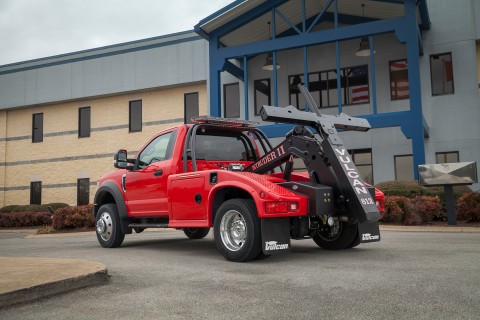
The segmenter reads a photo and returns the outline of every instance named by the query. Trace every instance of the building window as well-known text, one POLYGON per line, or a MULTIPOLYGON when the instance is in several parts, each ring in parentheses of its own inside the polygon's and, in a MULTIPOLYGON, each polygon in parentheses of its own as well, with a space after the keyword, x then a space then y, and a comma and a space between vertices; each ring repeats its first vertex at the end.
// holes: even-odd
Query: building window
POLYGON ((431 82, 432 90, 432 95, 454 94, 454 85, 452 59, 451 53, 446 53, 444 54, 430 55, 431 82))
POLYGON ((457 151, 453 151, 455 152, 439 152, 435 154, 436 156, 436 162, 437 164, 444 163, 458 163, 459 161, 459 152, 457 151))
POLYGON ((255 114, 255 115, 259 115, 261 109, 263 105, 271 105, 271 90, 270 79, 263 79, 259 80, 255 80, 254 83, 254 88, 255 92, 254 96, 255 114))
POLYGON ((90 183, 90 179, 88 178, 84 178, 80 179, 77 179, 77 206, 89 204, 89 197, 90 183))
POLYGON ((240 100, 239 87, 239 83, 233 83, 229 84, 224 84, 224 118, 236 118, 240 117, 240 100))
POLYGON ((32 142, 34 143, 43 141, 43 113, 36 113, 38 114, 33 114, 32 123, 32 142))
POLYGON ((390 81, 391 93, 391 100, 398 100, 410 98, 409 97, 408 67, 407 61, 405 58, 404 60, 390 61, 389 64, 390 81))
POLYGON ((199 116, 199 93, 197 92, 193 92, 191 93, 186 93, 184 96, 184 123, 192 123, 191 118, 199 116))
POLYGON ((371 149, 359 149, 357 150, 349 150, 350 155, 352 156, 352 160, 357 168, 362 177, 363 177, 364 181, 372 185, 374 184, 373 177, 373 170, 372 153, 371 149))
POLYGON ((91 125, 91 108, 89 107, 82 107, 84 108, 79 108, 79 117, 78 136, 79 138, 88 137, 90 137, 91 125))
POLYGON ((142 131, 142 100, 137 100, 135 101, 130 101, 129 104, 129 132, 138 132, 142 131))
POLYGON ((37 181, 35 182, 31 182, 30 189, 30 204, 41 204, 41 199, 42 183, 41 181, 37 181))
POLYGON ((413 155, 400 155, 394 157, 395 173, 395 180, 413 180, 414 178, 413 157, 413 155))
MULTIPOLYGON (((349 67, 340 69, 341 85, 341 101, 343 105, 348 105, 369 103, 369 90, 368 65, 359 66, 349 67)), ((319 108, 332 107, 337 106, 339 102, 337 86, 337 74, 336 70, 309 73, 309 90, 315 102, 319 108)), ((300 74, 294 75, 288 77, 289 91, 289 104, 294 106, 300 110, 305 110, 305 101, 298 88, 298 83, 304 83, 304 76, 300 74)))

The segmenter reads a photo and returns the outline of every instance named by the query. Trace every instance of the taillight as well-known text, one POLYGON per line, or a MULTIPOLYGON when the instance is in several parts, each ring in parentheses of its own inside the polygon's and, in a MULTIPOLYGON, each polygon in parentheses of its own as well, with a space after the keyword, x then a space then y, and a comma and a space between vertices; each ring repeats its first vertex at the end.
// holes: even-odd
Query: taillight
POLYGON ((268 202, 265 204, 266 208, 266 213, 269 214, 283 213, 292 212, 297 212, 299 208, 298 203, 296 202, 291 202, 279 201, 277 202, 268 202))

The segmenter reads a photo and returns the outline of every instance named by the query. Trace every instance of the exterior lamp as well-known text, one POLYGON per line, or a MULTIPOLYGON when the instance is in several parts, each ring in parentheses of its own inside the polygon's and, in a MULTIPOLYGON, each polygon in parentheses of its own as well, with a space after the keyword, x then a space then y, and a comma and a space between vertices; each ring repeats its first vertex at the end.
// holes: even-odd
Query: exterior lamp
MULTIPOLYGON (((274 54, 270 53, 268 55, 267 53, 266 61, 262 68, 264 70, 269 71, 273 71, 274 67, 273 62, 273 55, 274 54)), ((276 68, 277 70, 281 67, 280 66, 279 64, 276 64, 276 68)))
MULTIPOLYGON (((264 70, 269 71, 273 71, 274 67, 273 62, 273 55, 272 53, 268 53, 266 59, 266 61, 262 68, 264 70)), ((268 21, 269 39, 271 39, 271 34, 270 21, 268 21)), ((277 62, 276 67, 277 71, 280 67, 280 66, 277 62)))
MULTIPOLYGON (((359 47, 355 54, 357 56, 362 57, 366 57, 370 56, 370 45, 369 38, 367 37, 362 37, 361 40, 359 47)), ((364 12, 364 10, 365 4, 361 4, 362 8, 362 16, 365 17, 364 12)), ((373 53, 375 54, 376 52, 374 49, 373 53)))

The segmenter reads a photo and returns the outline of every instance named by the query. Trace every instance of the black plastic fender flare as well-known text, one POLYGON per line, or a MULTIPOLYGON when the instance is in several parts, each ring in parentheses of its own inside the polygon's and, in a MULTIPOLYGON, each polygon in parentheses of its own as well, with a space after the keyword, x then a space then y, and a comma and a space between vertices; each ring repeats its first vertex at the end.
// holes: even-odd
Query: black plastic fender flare
POLYGON ((121 221, 121 226, 123 233, 128 234, 132 234, 132 228, 128 227, 129 221, 126 205, 121 191, 115 183, 111 181, 108 181, 103 183, 101 187, 97 191, 95 195, 94 203, 94 207, 93 214, 95 219, 99 209, 103 204, 107 203, 109 202, 104 202, 104 198, 108 193, 112 196, 115 202, 121 221))

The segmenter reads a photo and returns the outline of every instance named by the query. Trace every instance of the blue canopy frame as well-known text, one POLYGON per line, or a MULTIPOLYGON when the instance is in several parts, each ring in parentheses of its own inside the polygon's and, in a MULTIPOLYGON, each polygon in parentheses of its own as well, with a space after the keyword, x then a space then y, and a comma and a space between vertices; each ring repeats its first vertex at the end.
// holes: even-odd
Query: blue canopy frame
MULTIPOLYGON (((336 43, 336 64, 337 74, 340 74, 340 41, 364 37, 369 37, 371 45, 370 64, 372 79, 372 97, 373 113, 361 117, 368 119, 373 129, 399 126, 406 137, 412 141, 414 167, 425 163, 425 147, 424 138, 428 136, 429 128, 423 116, 420 74, 420 57, 423 53, 421 30, 429 30, 430 22, 426 0, 376 0, 374 1, 404 4, 404 16, 382 20, 338 14, 338 0, 329 0, 319 14, 307 19, 305 13, 305 0, 302 0, 302 22, 295 25, 277 8, 289 0, 271 0, 264 2, 247 12, 227 22, 213 31, 206 33, 201 26, 244 2, 244 0, 234 2, 210 16, 200 21, 195 27, 195 31, 209 41, 209 98, 211 116, 221 116, 221 89, 220 72, 226 71, 248 84, 248 58, 259 54, 272 53, 274 66, 277 61, 277 51, 303 47, 304 77, 308 82, 307 47, 327 43, 336 43), (407 52, 410 110, 405 111, 382 113, 377 112, 375 68, 373 49, 373 35, 394 33, 400 42, 405 44, 407 52), (220 42, 221 37, 258 18, 271 11, 272 38, 264 41, 227 47, 220 42), (334 29, 311 31, 320 19, 334 22, 334 29), (292 28, 276 36, 276 17, 283 19, 292 28), (228 59, 237 59, 243 67, 238 67, 228 59), (417 22, 417 5, 421 21, 417 22), (339 23, 351 24, 339 28, 339 23), (333 13, 326 10, 333 5, 333 13)), ((261 128, 270 137, 282 137, 291 129, 291 125, 268 125, 261 128)), ((273 104, 278 106, 277 70, 273 67, 273 104)), ((244 85, 245 117, 248 121, 248 85, 244 85)), ((341 96, 340 77, 337 77, 338 96, 341 96)), ((337 111, 342 112, 341 100, 337 111)), ((419 178, 415 169, 415 179, 419 178)))

